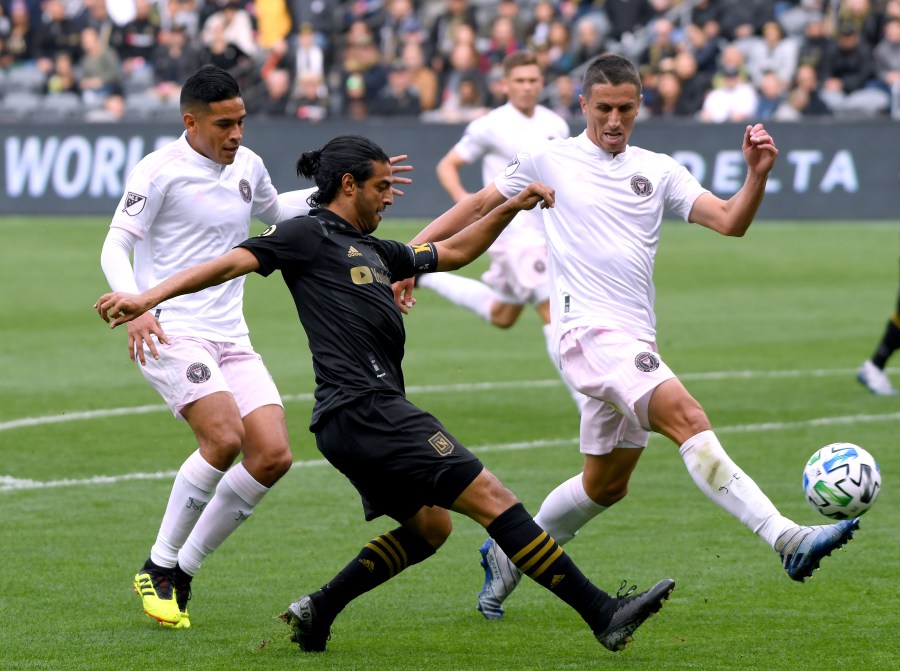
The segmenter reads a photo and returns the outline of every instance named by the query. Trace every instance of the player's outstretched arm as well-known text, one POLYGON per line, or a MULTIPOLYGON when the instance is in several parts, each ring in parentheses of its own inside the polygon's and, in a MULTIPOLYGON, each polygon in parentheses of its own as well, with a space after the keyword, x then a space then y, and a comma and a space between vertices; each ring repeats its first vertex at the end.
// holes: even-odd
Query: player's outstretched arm
POLYGON ((555 192, 550 186, 539 182, 533 182, 517 195, 500 204, 483 217, 447 239, 434 243, 438 254, 438 271, 448 271, 457 269, 471 262, 487 250, 518 212, 532 209, 539 204, 542 208, 553 207, 555 192))
POLYGON ((208 287, 217 285, 259 269, 259 263, 255 255, 247 249, 238 247, 216 259, 185 269, 165 280, 158 285, 139 294, 132 294, 124 292, 110 292, 102 295, 94 305, 100 316, 113 328, 136 318, 167 299, 180 295, 199 291, 208 287))
POLYGON ((768 176, 774 165, 778 152, 773 139, 761 123, 746 127, 743 139, 742 148, 748 169, 744 184, 730 199, 724 200, 710 193, 705 193, 696 200, 692 209, 689 220, 726 235, 739 237, 744 235, 750 226, 763 199, 768 176))

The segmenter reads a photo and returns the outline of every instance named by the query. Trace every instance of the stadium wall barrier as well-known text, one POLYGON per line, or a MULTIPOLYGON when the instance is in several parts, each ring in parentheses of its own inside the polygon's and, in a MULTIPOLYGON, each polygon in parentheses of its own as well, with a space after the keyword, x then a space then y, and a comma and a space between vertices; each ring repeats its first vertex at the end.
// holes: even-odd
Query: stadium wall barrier
MULTIPOLYGON (((858 122, 842 121, 767 124, 780 150, 758 219, 841 220, 891 220, 900 218, 900 126, 895 122, 858 122)), ((127 173, 142 156, 182 133, 179 119, 171 123, 68 124, 64 125, 2 124, 0 214, 111 215, 121 198, 127 173)), ((250 118, 243 143, 262 156, 279 191, 308 187, 312 184, 296 177, 295 164, 300 152, 322 146, 329 138, 345 133, 364 134, 378 143, 391 155, 406 153, 415 169, 404 197, 397 199, 388 216, 433 218, 453 204, 436 179, 434 168, 438 160, 460 138, 465 125, 427 124, 406 120, 327 121, 316 123, 250 118)), ((655 120, 638 123, 632 140, 639 146, 673 155, 717 195, 727 198, 739 188, 746 174, 740 147, 744 125, 737 124, 715 125, 655 120)), ((480 166, 467 166, 462 173, 464 183, 474 191, 480 186, 480 166)), ((583 130, 583 125, 573 124, 575 135, 583 130)))

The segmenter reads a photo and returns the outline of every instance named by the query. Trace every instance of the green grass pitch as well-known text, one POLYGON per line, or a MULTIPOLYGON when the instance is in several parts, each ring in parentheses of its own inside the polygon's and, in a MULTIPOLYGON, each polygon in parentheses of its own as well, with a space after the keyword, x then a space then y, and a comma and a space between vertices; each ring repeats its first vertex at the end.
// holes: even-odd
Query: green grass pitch
MULTIPOLYGON (((163 630, 141 612, 130 582, 154 538, 175 469, 195 447, 187 425, 173 419, 127 358, 124 332, 110 332, 90 307, 106 286, 98 263, 108 218, 21 218, 0 219, 3 260, 0 269, 0 669, 108 671, 185 669, 192 671, 312 669, 381 671, 603 669, 875 670, 900 668, 897 560, 900 543, 900 399, 873 397, 854 380, 856 366, 872 352, 894 303, 897 287, 898 226, 894 223, 757 223, 744 239, 726 239, 698 227, 666 223, 657 268, 659 343, 662 354, 705 407, 729 454, 758 482, 783 513, 805 524, 824 523, 802 498, 801 473, 808 455, 830 441, 858 442, 879 459, 885 488, 853 542, 833 555, 806 585, 790 581, 772 550, 696 490, 673 445, 654 436, 637 470, 628 497, 589 525, 565 548, 595 583, 614 592, 623 578, 644 587, 666 576, 678 586, 663 611, 641 628, 632 647, 616 655, 600 647, 575 612, 532 583, 519 587, 502 622, 486 622, 474 608, 482 580, 477 551, 485 532, 469 519, 454 515, 455 532, 437 556, 351 604, 338 619, 326 654, 306 655, 288 641, 286 627, 274 617, 292 600, 324 583, 371 538, 395 526, 387 519, 364 523, 355 490, 319 456, 307 429, 313 384, 304 336, 281 278, 249 278, 246 311, 256 349, 263 354, 285 398, 296 464, 240 530, 206 562, 194 583, 191 630, 163 630)), ((406 372, 410 398, 435 414, 514 490, 533 514, 549 489, 580 470, 575 409, 547 358, 537 318, 527 313, 515 328, 501 332, 422 289, 408 325, 406 372)), ((408 240, 425 222, 384 222, 380 235, 408 240)), ((487 265, 483 258, 465 271, 475 276, 487 265)), ((890 372, 900 384, 900 359, 890 372)))

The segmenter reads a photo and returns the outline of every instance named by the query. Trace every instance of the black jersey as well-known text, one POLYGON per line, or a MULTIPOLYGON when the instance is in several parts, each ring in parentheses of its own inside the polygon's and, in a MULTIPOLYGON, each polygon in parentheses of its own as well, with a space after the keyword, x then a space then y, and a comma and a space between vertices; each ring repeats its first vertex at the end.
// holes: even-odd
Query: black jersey
POLYGON ((405 342, 405 331, 401 314, 394 301, 391 284, 419 273, 435 271, 438 257, 432 244, 410 246, 399 242, 382 240, 362 233, 330 210, 314 209, 309 214, 271 226, 259 236, 239 244, 256 255, 260 265, 258 272, 265 277, 279 269, 293 298, 311 350, 317 386, 311 424, 312 431, 324 414, 372 391, 406 394, 401 366, 405 342))

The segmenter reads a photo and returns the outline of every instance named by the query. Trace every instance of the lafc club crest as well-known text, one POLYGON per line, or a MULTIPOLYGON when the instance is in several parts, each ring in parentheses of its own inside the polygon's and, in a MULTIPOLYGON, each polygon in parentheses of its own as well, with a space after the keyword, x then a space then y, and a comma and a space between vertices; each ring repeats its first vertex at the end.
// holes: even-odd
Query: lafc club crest
POLYGON ((124 206, 122 211, 131 216, 137 216, 143 209, 146 202, 146 197, 137 193, 129 192, 126 194, 124 206))
POLYGON ((429 438, 429 442, 434 449, 442 456, 446 456, 452 453, 454 449, 454 444, 440 431, 429 438))
POLYGON ((641 372, 650 372, 654 371, 659 367, 660 363, 658 356, 651 352, 642 352, 635 356, 634 364, 641 372))
POLYGON ((246 179, 242 179, 239 184, 239 191, 241 196, 246 203, 250 203, 252 199, 252 190, 249 183, 246 179))
POLYGON ((649 197, 653 192, 653 185, 647 178, 641 175, 635 175, 631 180, 630 184, 633 191, 636 195, 643 197, 649 197))

